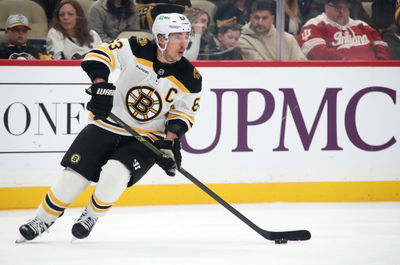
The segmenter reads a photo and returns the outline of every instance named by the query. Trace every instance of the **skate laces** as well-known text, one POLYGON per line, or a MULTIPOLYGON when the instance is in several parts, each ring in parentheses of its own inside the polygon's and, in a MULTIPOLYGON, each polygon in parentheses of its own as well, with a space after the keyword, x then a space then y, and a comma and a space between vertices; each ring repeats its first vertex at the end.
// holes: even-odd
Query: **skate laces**
POLYGON ((44 222, 37 217, 29 221, 26 225, 30 227, 37 235, 41 236, 42 233, 46 231, 47 233, 48 231, 48 227, 45 222, 44 222))
POLYGON ((94 225, 97 221, 98 218, 96 217, 90 217, 86 209, 82 214, 75 222, 75 223, 79 223, 83 225, 86 229, 90 230, 90 228, 94 226, 94 225))

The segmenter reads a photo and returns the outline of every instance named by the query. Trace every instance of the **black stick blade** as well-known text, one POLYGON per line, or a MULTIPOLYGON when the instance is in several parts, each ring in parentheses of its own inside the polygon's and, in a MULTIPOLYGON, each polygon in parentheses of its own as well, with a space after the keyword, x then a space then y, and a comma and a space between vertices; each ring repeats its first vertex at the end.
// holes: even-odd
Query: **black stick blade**
POLYGON ((309 240, 311 237, 311 233, 307 230, 284 231, 280 232, 275 232, 263 230, 263 234, 262 232, 263 237, 269 240, 278 240, 282 239, 290 241, 302 241, 309 240))

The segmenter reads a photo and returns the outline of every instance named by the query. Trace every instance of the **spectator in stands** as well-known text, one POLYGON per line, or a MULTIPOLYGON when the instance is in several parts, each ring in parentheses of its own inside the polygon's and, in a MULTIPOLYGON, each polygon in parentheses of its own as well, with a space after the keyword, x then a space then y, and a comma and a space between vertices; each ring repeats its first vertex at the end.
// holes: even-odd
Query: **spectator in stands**
POLYGON ((325 12, 315 18, 308 21, 303 27, 300 35, 299 42, 301 49, 308 58, 312 60, 364 60, 387 59, 391 59, 391 53, 388 46, 381 38, 378 32, 361 20, 354 20, 349 17, 351 0, 326 0, 325 8, 325 12))
POLYGON ((157 15, 163 13, 184 13, 187 9, 191 7, 191 0, 161 0, 157 1, 151 0, 135 0, 139 8, 140 24, 141 29, 150 31, 154 20, 157 15))
POLYGON ((400 60, 400 3, 395 11, 394 19, 396 24, 394 24, 388 28, 383 30, 381 35, 382 35, 383 40, 386 41, 389 46, 391 50, 392 55, 392 59, 399 60, 400 60))
POLYGON ((37 3, 44 9, 49 25, 52 24, 53 17, 55 9, 61 0, 32 0, 37 3))
POLYGON ((100 36, 103 42, 110 41, 116 39, 119 34, 124 31, 131 31, 140 30, 139 17, 139 10, 136 4, 131 0, 98 0, 88 9, 87 16, 91 29, 95 30, 100 36))
POLYGON ((213 36, 208 30, 210 22, 210 18, 209 14, 205 11, 201 9, 191 7, 184 13, 191 23, 193 28, 194 35, 189 43, 188 47, 183 55, 189 60, 208 60, 210 55, 217 50, 217 46, 213 36))
POLYGON ((239 39, 241 32, 241 27, 238 23, 234 22, 229 22, 227 23, 223 23, 219 28, 218 35, 218 39, 220 44, 218 45, 217 50, 214 54, 210 55, 210 60, 242 60, 240 49, 236 46, 239 39))
POLYGON ((372 23, 373 27, 377 30, 380 31, 391 26, 391 25, 395 23, 394 17, 396 8, 396 0, 374 0, 371 7, 372 11, 372 23))
POLYGON ((300 13, 304 21, 307 21, 319 15, 323 12, 323 8, 325 3, 325 0, 299 0, 298 2, 300 13))
MULTIPOLYGON (((235 21, 241 25, 244 25, 248 22, 249 18, 248 12, 250 8, 253 1, 239 0, 229 0, 228 2, 224 2, 218 6, 214 19, 217 30, 218 32, 218 27, 227 22, 235 21)), ((285 31, 290 33, 294 35, 298 34, 302 25, 302 21, 298 5, 298 0, 285 0, 285 31)))
POLYGON ((296 36, 300 31, 302 24, 302 20, 301 15, 299 11, 298 0, 285 0, 285 26, 284 31, 285 31, 292 34, 296 36))
POLYGON ((361 20, 371 26, 373 25, 373 22, 371 17, 370 14, 367 13, 362 4, 362 1, 364 0, 351 0, 350 7, 350 17, 355 20, 361 20))
MULTIPOLYGON (((276 10, 276 2, 273 0, 266 0, 262 1, 258 0, 253 3, 250 10, 250 22, 243 27, 241 35, 238 42, 238 45, 241 50, 242 56, 244 60, 277 60, 276 55, 276 30, 273 24, 276 10)), ((288 33, 284 32, 282 43, 282 60, 304 60, 306 59, 303 53, 302 53, 294 36, 288 33)))
POLYGON ((46 54, 45 48, 39 49, 28 44, 27 40, 28 38, 28 31, 31 30, 28 19, 24 15, 20 14, 12 14, 7 18, 5 26, 5 34, 8 40, 8 43, 3 43, 0 47, 0 59, 51 59, 51 57, 46 54))
MULTIPOLYGON (((299 0, 300 13, 303 19, 303 21, 307 21, 319 15, 324 12, 325 6, 325 0, 299 0)), ((350 9, 350 16, 354 19, 362 20, 372 26, 372 21, 370 17, 363 7, 360 0, 353 0, 350 9)))
POLYGON ((235 22, 243 26, 248 22, 248 14, 247 12, 252 1, 240 0, 228 0, 216 5, 218 6, 214 16, 214 20, 217 32, 218 32, 218 29, 222 24, 230 22, 235 22))
POLYGON ((53 59, 80 59, 84 57, 86 53, 95 47, 101 44, 102 42, 98 34, 94 30, 90 30, 83 10, 80 4, 75 0, 64 0, 60 2, 55 11, 56 24, 49 30, 47 38, 47 49, 49 53, 53 55, 53 59))

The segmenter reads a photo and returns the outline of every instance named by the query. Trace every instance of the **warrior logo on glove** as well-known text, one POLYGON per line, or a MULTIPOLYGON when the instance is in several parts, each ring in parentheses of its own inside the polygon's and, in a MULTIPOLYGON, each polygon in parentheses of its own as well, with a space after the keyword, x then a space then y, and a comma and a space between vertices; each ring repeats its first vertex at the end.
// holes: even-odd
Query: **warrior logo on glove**
POLYGON ((115 90, 115 86, 113 84, 105 82, 93 84, 87 89, 86 88, 86 92, 93 97, 91 99, 87 105, 87 109, 93 113, 95 119, 106 120, 108 116, 111 111, 113 104, 113 98, 115 90))

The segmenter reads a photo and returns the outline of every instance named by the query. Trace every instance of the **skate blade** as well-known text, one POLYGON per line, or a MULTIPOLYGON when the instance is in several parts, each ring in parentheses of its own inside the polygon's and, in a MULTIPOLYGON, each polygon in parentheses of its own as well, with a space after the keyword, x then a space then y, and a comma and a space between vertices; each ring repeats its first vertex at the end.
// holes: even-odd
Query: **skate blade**
POLYGON ((27 241, 20 233, 18 237, 15 242, 15 243, 20 244, 18 243, 23 243, 27 241))
POLYGON ((73 236, 70 241, 70 243, 73 243, 79 239, 73 236))

